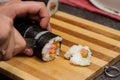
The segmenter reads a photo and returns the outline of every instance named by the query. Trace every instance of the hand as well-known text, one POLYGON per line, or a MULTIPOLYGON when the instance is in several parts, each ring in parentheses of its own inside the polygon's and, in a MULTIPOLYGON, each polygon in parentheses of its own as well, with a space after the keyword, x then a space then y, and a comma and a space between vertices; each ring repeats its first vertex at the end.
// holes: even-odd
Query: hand
POLYGON ((0 60, 7 60, 11 58, 17 54, 19 53, 23 53, 28 55, 32 55, 33 53, 34 52, 30 49, 26 49, 26 43, 25 41, 18 31, 14 28, 13 23, 15 18, 17 17, 21 17, 30 16, 31 18, 31 19, 35 20, 39 20, 39 23, 42 28, 50 28, 49 21, 50 17, 48 13, 44 3, 42 2, 27 1, 13 0, 0 6, 0 50, 4 51, 4 53, 2 53, 2 57, 0 57, 0 60))

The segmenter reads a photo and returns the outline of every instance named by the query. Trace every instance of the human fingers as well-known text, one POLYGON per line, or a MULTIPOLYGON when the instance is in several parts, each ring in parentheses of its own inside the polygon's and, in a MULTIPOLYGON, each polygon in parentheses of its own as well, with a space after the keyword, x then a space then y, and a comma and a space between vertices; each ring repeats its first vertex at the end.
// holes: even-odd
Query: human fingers
POLYGON ((37 14, 39 17, 39 21, 40 19, 39 23, 42 28, 47 28, 48 26, 49 21, 50 17, 50 16, 44 3, 42 2, 26 1, 24 1, 20 3, 16 6, 15 13, 16 11, 16 16, 25 15, 29 15, 27 14, 35 16, 34 15, 36 16, 37 14))
POLYGON ((28 56, 32 56, 33 54, 33 49, 31 48, 27 48, 22 52, 28 56))
POLYGON ((51 26, 49 22, 48 25, 47 29, 48 31, 52 31, 51 28, 51 26))
POLYGON ((6 41, 7 43, 8 41, 8 37, 11 32, 11 27, 8 26, 11 25, 12 22, 8 22, 11 20, 5 16, 4 17, 1 13, 0 15, 0 49, 2 49, 6 47, 7 45, 6 41), (6 23, 7 23, 7 24, 6 25, 6 23))
POLYGON ((7 40, 7 41, 3 44, 4 47, 1 50, 3 50, 5 53, 2 56, 0 60, 7 60, 13 57, 14 49, 15 48, 14 31, 12 28, 7 40), (5 45, 5 46, 4 45, 5 45))
MULTIPOLYGON (((18 54, 19 53, 23 53, 29 56, 33 55, 33 53, 32 49, 30 49, 26 48, 26 42, 19 32, 14 28, 15 34, 15 45, 16 43, 15 48, 14 55, 18 54)), ((23 25, 23 27, 24 27, 24 26, 23 25)))
POLYGON ((7 17, 2 14, 0 14, 0 50, 5 52, 0 59, 4 60, 8 59, 12 57, 12 53, 14 52, 14 38, 13 40, 14 36, 13 35, 14 31, 12 29, 14 28, 11 26, 13 23, 11 19, 7 17))
POLYGON ((14 1, 7 4, 3 7, 2 5, 0 10, 1 14, 4 14, 12 19, 14 19, 17 15, 17 17, 20 16, 24 16, 29 15, 33 18, 39 20, 39 23, 42 28, 46 28, 50 25, 47 24, 49 24, 50 16, 48 12, 44 3, 42 2, 27 1, 20 1, 18 0, 18 2, 16 1, 15 3, 14 1), (9 8, 9 10, 6 9, 9 8))
POLYGON ((15 48, 14 55, 15 55, 22 52, 26 47, 26 42, 25 41, 19 32, 14 28, 15 34, 14 32, 15 36, 15 48))

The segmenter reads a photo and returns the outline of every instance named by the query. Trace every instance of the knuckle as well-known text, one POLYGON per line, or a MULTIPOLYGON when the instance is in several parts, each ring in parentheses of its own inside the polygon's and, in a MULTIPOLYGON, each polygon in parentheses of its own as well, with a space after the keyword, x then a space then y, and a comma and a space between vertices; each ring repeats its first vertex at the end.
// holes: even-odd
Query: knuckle
POLYGON ((45 7, 46 6, 44 2, 40 2, 42 7, 45 7))

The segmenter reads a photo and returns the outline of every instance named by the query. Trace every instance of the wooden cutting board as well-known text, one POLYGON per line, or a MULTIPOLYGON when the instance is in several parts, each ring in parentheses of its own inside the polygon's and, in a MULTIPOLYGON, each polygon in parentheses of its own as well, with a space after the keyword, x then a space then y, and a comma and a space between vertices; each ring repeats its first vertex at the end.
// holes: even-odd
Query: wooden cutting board
POLYGON ((52 61, 48 62, 43 62, 39 60, 39 59, 35 57, 17 56, 16 56, 8 61, 1 61, 0 64, 0 72, 1 72, 16 80, 88 80, 92 79, 101 73, 106 65, 111 65, 113 64, 120 59, 120 31, 115 30, 105 26, 89 21, 75 16, 59 11, 51 18, 50 22, 52 27, 52 32, 59 35, 63 37, 63 39, 61 51, 61 55, 56 59, 52 61), (89 46, 92 52, 91 63, 91 65, 85 67, 77 66, 70 64, 69 60, 64 59, 63 55, 72 45, 76 44, 77 44, 89 46))

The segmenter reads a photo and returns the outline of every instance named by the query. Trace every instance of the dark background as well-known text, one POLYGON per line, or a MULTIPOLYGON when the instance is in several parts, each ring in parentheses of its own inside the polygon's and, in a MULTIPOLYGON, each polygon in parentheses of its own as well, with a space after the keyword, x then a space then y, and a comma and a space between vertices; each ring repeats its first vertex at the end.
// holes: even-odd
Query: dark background
MULTIPOLYGON (((66 4, 60 3, 59 6, 59 10, 62 11, 63 11, 70 14, 83 18, 97 23, 110 27, 115 29, 120 30, 120 21, 107 17, 103 15, 91 12, 84 9, 82 9, 70 6, 66 4)), ((102 74, 95 78, 94 80, 120 80, 120 76, 119 76, 115 78, 110 78, 105 75, 104 74, 103 72, 102 74)), ((10 79, 7 77, 1 74, 0 75, 0 80, 13 80, 11 79, 10 79)), ((118 62, 113 65, 116 66, 119 68, 120 68, 120 61, 118 61, 118 62)))

